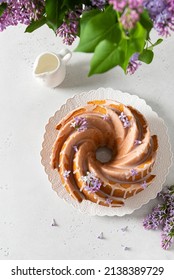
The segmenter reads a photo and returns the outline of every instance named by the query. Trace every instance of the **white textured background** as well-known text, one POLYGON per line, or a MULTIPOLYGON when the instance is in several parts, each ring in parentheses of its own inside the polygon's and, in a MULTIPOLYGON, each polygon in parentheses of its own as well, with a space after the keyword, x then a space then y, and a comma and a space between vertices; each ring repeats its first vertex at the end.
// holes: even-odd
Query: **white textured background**
MULTIPOLYGON (((52 190, 40 162, 40 153, 45 124, 54 113, 72 95, 100 87, 110 87, 135 94, 144 99, 165 121, 168 127, 172 146, 174 146, 174 73, 173 69, 174 61, 174 35, 156 48, 154 62, 150 65, 143 65, 134 76, 125 76, 121 69, 117 68, 105 74, 87 78, 89 66, 90 55, 75 52, 68 66, 66 79, 60 87, 55 89, 42 88, 32 77, 32 68, 34 60, 39 53, 45 51, 58 52, 63 46, 60 39, 56 38, 51 30, 45 27, 32 34, 23 34, 24 27, 9 28, 4 32, 0 34, 0 155, 0 259, 174 259, 174 246, 170 251, 165 251, 160 248, 160 231, 145 231, 142 226, 142 220, 157 202, 155 199, 131 215, 122 217, 91 217, 81 214, 58 198, 52 190), (96 239, 100 232, 104 233, 105 240, 96 239), (51 227, 53 217, 57 221, 58 227, 51 227), (129 251, 124 251, 122 245, 130 247, 129 251), (128 226, 128 230, 123 233, 121 228, 128 226)), ((166 184, 174 184, 174 166, 172 166, 166 184)))

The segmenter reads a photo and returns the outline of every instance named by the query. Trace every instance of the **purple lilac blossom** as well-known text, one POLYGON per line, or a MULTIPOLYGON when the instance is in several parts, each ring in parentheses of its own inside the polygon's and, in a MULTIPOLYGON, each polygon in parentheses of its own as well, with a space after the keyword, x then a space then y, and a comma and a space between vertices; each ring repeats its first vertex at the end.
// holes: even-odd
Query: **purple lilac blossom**
POLYGON ((126 232, 128 230, 128 226, 126 226, 122 228, 121 229, 122 232, 126 232))
POLYGON ((105 201, 106 203, 107 204, 111 204, 113 200, 112 199, 108 197, 108 199, 107 197, 105 201))
POLYGON ((157 0, 159 1, 153 0, 144 0, 143 5, 144 3, 144 8, 146 8, 154 24, 154 27, 157 31, 159 35, 167 37, 169 34, 170 36, 170 31, 174 31, 174 1, 172 0, 157 0))
POLYGON ((135 169, 131 169, 131 175, 134 176, 138 174, 137 170, 135 169))
POLYGON ((147 182, 145 180, 141 185, 141 187, 145 189, 146 187, 147 189, 147 182))
POLYGON ((55 227, 58 226, 58 225, 55 219, 53 218, 51 226, 55 227))
POLYGON ((132 9, 136 10, 140 13, 142 13, 143 9, 143 0, 128 0, 129 8, 132 9))
POLYGON ((95 6, 100 9, 103 9, 106 3, 106 0, 91 0, 92 7, 93 6, 95 6))
POLYGON ((102 117, 104 121, 105 120, 106 121, 110 119, 108 118, 110 118, 108 114, 104 114, 102 117))
POLYGON ((161 242, 161 244, 162 248, 166 250, 170 248, 174 240, 174 195, 170 192, 170 188, 168 188, 168 192, 164 191, 160 193, 159 192, 158 198, 163 200, 163 204, 160 204, 152 210, 152 213, 147 216, 144 220, 143 225, 145 229, 155 229, 159 228, 160 225, 162 229, 161 242))
POLYGON ((168 234, 164 233, 162 233, 161 236, 162 237, 161 242, 161 247, 166 250, 170 248, 173 242, 173 237, 168 234))
POLYGON ((76 117, 74 118, 74 122, 72 122, 70 126, 74 128, 79 132, 82 132, 86 130, 87 128, 87 122, 86 118, 82 117, 76 117))
POLYGON ((85 184, 85 190, 89 191, 90 193, 94 193, 100 190, 101 185, 102 187, 102 182, 95 176, 96 175, 91 172, 87 172, 87 175, 86 176, 82 176, 81 178, 82 180, 85 184))
POLYGON ((139 54, 140 53, 135 53, 130 59, 127 69, 127 73, 129 73, 131 75, 135 73, 135 72, 141 64, 142 63, 138 60, 139 54))
POLYGON ((113 8, 118 11, 120 12, 124 12, 123 11, 127 4, 127 0, 109 0, 109 4, 113 5, 113 8))
POLYGON ((128 30, 134 28, 136 23, 139 19, 139 14, 136 10, 126 9, 120 18, 120 21, 125 29, 128 30))
POLYGON ((70 175, 71 171, 70 170, 66 170, 63 172, 63 176, 66 181, 67 179, 70 175))
POLYGON ((78 148, 75 144, 73 147, 73 148, 75 152, 78 152, 78 148))
POLYGON ((8 0, 4 1, 1 1, 7 3, 7 7, 0 18, 0 31, 2 31, 8 27, 9 26, 14 26, 20 23, 28 25, 30 24, 32 20, 36 20, 39 19, 42 14, 44 9, 45 1, 43 0, 31 0, 33 1, 25 0, 8 0))
POLYGON ((167 0, 168 6, 169 4, 169 9, 170 11, 174 11, 174 0, 167 0))
POLYGON ((121 112, 120 116, 119 114, 119 118, 123 123, 123 127, 126 128, 131 126, 131 124, 127 117, 124 113, 125 112, 121 112))
POLYGON ((134 141, 134 145, 138 145, 142 144, 142 141, 137 139, 134 141))
POLYGON ((123 127, 126 128, 130 127, 131 125, 130 120, 129 122, 128 118, 126 118, 123 124, 123 127))
POLYGON ((97 237, 99 239, 104 239, 104 236, 102 231, 97 237))
POLYGON ((65 17, 64 21, 61 26, 57 29, 56 34, 62 38, 63 38, 63 43, 68 44, 66 45, 70 45, 73 43, 77 36, 79 25, 79 20, 82 13, 82 10, 78 9, 76 11, 72 11, 68 13, 65 17))
POLYGON ((127 117, 124 113, 125 112, 121 112, 119 116, 119 118, 123 123, 127 117))
POLYGON ((130 250, 130 247, 124 246, 126 245, 121 245, 121 247, 122 247, 124 251, 130 250))
POLYGON ((124 29, 129 30, 135 27, 136 24, 140 17, 140 15, 143 11, 143 0, 110 0, 108 4, 112 4, 114 9, 118 11, 123 13, 120 18, 120 22, 121 22, 124 28, 124 29))

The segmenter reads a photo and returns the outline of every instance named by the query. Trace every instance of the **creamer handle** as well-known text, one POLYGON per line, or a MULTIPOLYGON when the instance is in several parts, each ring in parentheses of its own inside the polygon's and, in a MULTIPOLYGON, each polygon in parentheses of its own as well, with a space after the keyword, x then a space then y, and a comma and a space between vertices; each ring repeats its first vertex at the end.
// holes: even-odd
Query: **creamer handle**
POLYGON ((63 61, 67 63, 70 59, 72 55, 72 52, 70 50, 66 49, 62 49, 58 54, 60 55, 63 61))

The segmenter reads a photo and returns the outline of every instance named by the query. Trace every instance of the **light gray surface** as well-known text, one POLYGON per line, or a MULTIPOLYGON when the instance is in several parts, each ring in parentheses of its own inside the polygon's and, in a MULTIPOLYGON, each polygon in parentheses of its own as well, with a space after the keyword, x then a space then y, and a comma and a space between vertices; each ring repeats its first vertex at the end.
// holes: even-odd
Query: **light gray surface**
MULTIPOLYGON (((37 55, 44 51, 51 51, 58 52, 63 46, 60 39, 56 38, 51 30, 45 27, 32 34, 23 34, 24 27, 10 28, 0 34, 1 49, 0 54, 0 125, 1 129, 0 146, 0 253, 0 259, 174 259, 174 248, 169 251, 165 251, 160 248, 160 231, 147 231, 143 229, 142 220, 157 202, 155 199, 131 215, 120 218, 116 217, 91 217, 81 214, 58 198, 52 190, 40 162, 40 153, 45 124, 60 106, 70 97, 81 92, 100 87, 110 87, 135 94, 144 99, 165 121, 168 127, 172 146, 174 146, 174 85, 173 72, 174 58, 173 54, 174 36, 168 39, 162 44, 156 48, 154 62, 150 65, 143 65, 134 76, 125 76, 121 69, 117 68, 105 74, 87 78, 89 66, 90 55, 75 52, 67 68, 67 77, 61 86, 55 89, 42 88, 32 77, 32 66, 37 55), (53 217, 58 222, 58 227, 51 227, 53 217), (96 237, 103 231, 105 239, 101 240, 96 237), (124 251, 122 245, 130 247, 129 251, 124 251), (128 230, 123 233, 121 228, 128 226, 128 230)), ((167 179, 168 184, 174 183, 174 165, 167 179)))

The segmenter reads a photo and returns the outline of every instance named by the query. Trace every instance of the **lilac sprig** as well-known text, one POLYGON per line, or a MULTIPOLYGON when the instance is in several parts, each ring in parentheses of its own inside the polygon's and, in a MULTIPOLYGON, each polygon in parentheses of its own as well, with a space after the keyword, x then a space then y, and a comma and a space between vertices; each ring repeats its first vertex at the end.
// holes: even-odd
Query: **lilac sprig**
POLYGON ((63 172, 63 176, 66 181, 67 179, 70 175, 71 171, 70 170, 66 170, 63 172))
POLYGON ((171 188, 168 188, 167 191, 159 193, 158 198, 162 199, 163 203, 154 208, 153 209, 151 213, 147 215, 143 222, 143 225, 145 229, 151 229, 155 230, 161 228, 162 228, 161 241, 161 247, 166 250, 170 248, 174 240, 174 195, 173 191, 174 187, 172 185, 172 191, 171 188))
POLYGON ((1 31, 5 30, 8 26, 15 26, 19 23, 26 24, 24 25, 29 25, 33 19, 35 21, 39 19, 43 13, 45 2, 44 0, 31 0, 33 1, 25 0, 5 0, 0 2, 0 4, 3 3, 7 3, 7 7, 0 18, 0 31, 1 31))
POLYGON ((142 144, 142 141, 137 139, 134 141, 134 145, 137 145, 135 146, 140 145, 142 144))
POLYGON ((131 75, 135 73, 141 64, 142 63, 138 60, 139 56, 139 53, 135 53, 135 55, 134 53, 130 59, 127 69, 127 74, 130 74, 131 75))
POLYGON ((143 11, 143 0, 109 0, 109 4, 113 5, 113 8, 117 11, 121 13, 122 13, 120 17, 120 21, 122 25, 125 30, 129 30, 135 27, 136 24, 140 18, 140 15, 143 11))
POLYGON ((63 38, 63 43, 67 44, 68 45, 72 45, 72 44, 76 38, 78 33, 79 26, 79 22, 81 14, 82 14, 82 10, 77 8, 75 11, 70 11, 67 13, 61 26, 57 29, 56 34, 62 38, 63 38))
POLYGON ((82 132, 86 130, 87 128, 87 119, 84 117, 75 117, 74 119, 74 123, 73 121, 70 126, 74 128, 79 132, 82 132))
POLYGON ((100 188, 102 185, 102 183, 99 178, 96 177, 95 174, 94 174, 91 172, 87 172, 86 176, 82 176, 81 179, 84 182, 85 186, 85 190, 86 190, 90 193, 94 193, 100 190, 100 188))
POLYGON ((160 36, 164 36, 166 37, 170 35, 170 31, 174 31, 174 1, 172 0, 157 0, 159 1, 153 0, 144 0, 143 4, 145 9, 147 9, 148 12, 153 22, 155 28, 160 36))

